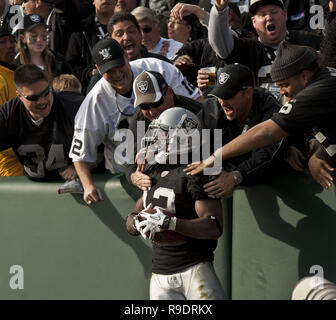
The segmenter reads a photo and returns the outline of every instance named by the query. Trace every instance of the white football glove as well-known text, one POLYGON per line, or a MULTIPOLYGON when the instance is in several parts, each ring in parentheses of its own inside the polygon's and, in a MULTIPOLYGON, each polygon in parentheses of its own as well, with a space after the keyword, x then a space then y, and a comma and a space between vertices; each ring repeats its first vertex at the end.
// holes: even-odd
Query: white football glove
POLYGON ((134 216, 133 220, 133 224, 136 229, 142 236, 142 237, 146 239, 146 235, 143 231, 143 228, 140 227, 140 222, 138 218, 138 215, 137 215, 135 216, 134 216))
POLYGON ((152 214, 144 212, 143 211, 138 214, 142 217, 146 219, 138 224, 140 228, 143 228, 143 232, 145 233, 149 232, 149 239, 152 241, 156 232, 161 232, 167 230, 175 230, 176 223, 176 219, 175 217, 171 217, 163 213, 161 209, 157 208, 155 214, 152 214), (170 222, 172 221, 173 223, 170 222))

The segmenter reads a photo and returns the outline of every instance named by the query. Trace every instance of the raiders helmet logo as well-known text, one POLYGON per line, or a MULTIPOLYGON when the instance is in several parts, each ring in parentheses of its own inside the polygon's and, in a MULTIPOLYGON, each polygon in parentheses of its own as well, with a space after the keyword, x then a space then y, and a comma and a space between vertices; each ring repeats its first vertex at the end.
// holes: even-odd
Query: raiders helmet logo
POLYGON ((184 130, 188 133, 193 131, 193 130, 197 128, 198 124, 192 119, 190 118, 188 118, 184 121, 183 126, 184 130))
POLYGON ((148 82, 146 81, 140 81, 137 85, 138 90, 143 94, 145 94, 147 92, 148 88, 148 82))
POLYGON ((164 177, 168 175, 169 173, 169 171, 164 171, 161 173, 161 177, 164 177))
POLYGON ((31 15, 30 18, 30 20, 35 23, 41 22, 40 21, 40 17, 39 16, 34 14, 35 15, 31 15))
POLYGON ((219 80, 219 84, 225 84, 228 80, 230 76, 230 75, 224 72, 220 74, 219 78, 218 82, 219 80))
POLYGON ((110 52, 110 48, 106 48, 101 50, 100 49, 99 54, 101 54, 103 56, 103 60, 106 60, 112 57, 111 53, 110 52))

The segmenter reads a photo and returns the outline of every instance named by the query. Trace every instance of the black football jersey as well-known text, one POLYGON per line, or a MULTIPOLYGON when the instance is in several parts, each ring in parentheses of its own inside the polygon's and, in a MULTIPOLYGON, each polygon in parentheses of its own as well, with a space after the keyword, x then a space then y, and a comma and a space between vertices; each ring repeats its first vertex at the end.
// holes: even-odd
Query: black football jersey
POLYGON ((0 151, 12 147, 19 160, 23 164, 25 174, 30 178, 34 180, 48 180, 59 179, 58 169, 73 163, 68 156, 73 136, 75 115, 80 105, 79 101, 73 102, 63 97, 62 93, 54 94, 54 102, 50 113, 39 126, 32 121, 29 113, 19 98, 15 98, 9 101, 0 108, 0 151))
MULTIPOLYGON (((196 219, 198 216, 195 210, 195 200, 209 199, 209 196, 204 192, 203 185, 209 181, 209 176, 188 176, 182 171, 187 166, 156 165, 148 172, 144 172, 152 178, 152 186, 149 191, 143 192, 143 202, 145 207, 152 203, 153 207, 158 207, 168 211, 173 214, 178 218, 185 219, 196 219)), ((189 267, 201 262, 208 261, 213 261, 214 256, 213 253, 218 241, 189 238, 186 244, 174 246, 159 246, 153 243, 152 271, 159 274, 170 274, 183 271, 189 267)))
POLYGON ((273 115, 272 120, 278 124, 284 131, 291 135, 297 135, 306 133, 310 134, 314 134, 316 139, 321 143, 331 157, 336 156, 336 127, 335 123, 336 115, 336 69, 328 68, 321 68, 313 77, 309 85, 305 88, 293 99, 284 105, 279 112, 273 115))

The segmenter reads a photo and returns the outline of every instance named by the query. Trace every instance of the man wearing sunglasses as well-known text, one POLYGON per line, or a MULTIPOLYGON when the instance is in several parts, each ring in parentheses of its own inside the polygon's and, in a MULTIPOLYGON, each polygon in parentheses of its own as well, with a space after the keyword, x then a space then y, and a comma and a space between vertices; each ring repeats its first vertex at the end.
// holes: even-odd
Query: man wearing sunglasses
MULTIPOLYGON (((135 94, 135 101, 134 106, 140 108, 135 113, 130 124, 129 128, 132 132, 134 137, 134 154, 137 154, 140 148, 137 143, 144 136, 140 136, 141 132, 145 133, 146 132, 151 121, 157 119, 163 111, 175 107, 181 107, 193 112, 194 114, 199 115, 203 109, 202 104, 192 99, 178 94, 178 92, 172 84, 168 85, 164 77, 159 72, 151 71, 144 71, 136 77, 133 86, 133 90, 135 94), (138 127, 141 122, 144 126, 144 130, 140 131, 138 127)), ((126 169, 126 176, 128 181, 144 191, 151 187, 151 180, 149 176, 139 171, 136 164, 134 164, 134 159, 130 159, 129 164, 126 169)))
POLYGON ((68 180, 74 179, 77 175, 71 160, 68 156, 71 144, 73 133, 74 118, 79 107, 79 102, 70 101, 61 93, 57 94, 52 92, 46 75, 38 66, 26 64, 20 67, 14 72, 14 79, 17 97, 4 104, 0 109, 0 151, 12 147, 19 160, 23 165, 24 169, 24 174, 33 180, 40 181, 45 181, 61 179, 68 180))
POLYGON ((140 6, 131 11, 138 21, 141 30, 142 36, 142 43, 150 52, 160 54, 166 57, 171 60, 175 57, 177 52, 184 44, 173 39, 169 39, 161 37, 160 30, 160 21, 152 9, 140 6))

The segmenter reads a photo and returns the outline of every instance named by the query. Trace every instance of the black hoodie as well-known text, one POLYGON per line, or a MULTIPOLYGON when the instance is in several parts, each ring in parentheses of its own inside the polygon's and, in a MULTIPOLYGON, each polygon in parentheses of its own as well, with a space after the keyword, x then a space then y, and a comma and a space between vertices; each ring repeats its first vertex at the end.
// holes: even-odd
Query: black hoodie
POLYGON ((86 18, 81 22, 82 31, 73 33, 70 38, 66 54, 66 58, 67 62, 71 65, 73 70, 75 74, 81 82, 84 89, 88 84, 91 77, 92 71, 95 67, 94 66, 94 62, 92 58, 91 51, 94 46, 99 40, 103 38, 103 33, 106 37, 108 36, 107 29, 107 25, 97 24, 95 21, 95 13, 86 18), (102 35, 99 29, 100 25, 103 32, 102 35))

